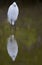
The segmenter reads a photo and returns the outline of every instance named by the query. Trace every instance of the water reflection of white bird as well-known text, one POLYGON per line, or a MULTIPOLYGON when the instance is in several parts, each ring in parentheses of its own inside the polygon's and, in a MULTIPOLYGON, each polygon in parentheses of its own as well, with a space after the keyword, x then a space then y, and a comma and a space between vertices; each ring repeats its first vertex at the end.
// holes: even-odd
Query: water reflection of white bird
POLYGON ((7 50, 9 55, 12 59, 14 62, 18 53, 18 46, 16 40, 14 39, 14 35, 11 35, 8 39, 7 50))
POLYGON ((16 20, 17 20, 19 12, 19 9, 16 3, 17 2, 13 2, 9 7, 7 15, 8 16, 8 20, 11 25, 14 25, 16 20))

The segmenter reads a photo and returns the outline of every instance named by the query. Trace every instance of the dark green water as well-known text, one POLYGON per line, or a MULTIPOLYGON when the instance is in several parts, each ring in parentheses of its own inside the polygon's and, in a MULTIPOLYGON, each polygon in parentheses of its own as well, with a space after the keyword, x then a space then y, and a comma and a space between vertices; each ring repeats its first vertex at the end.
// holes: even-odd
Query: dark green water
MULTIPOLYGON (((7 20, 4 16, 5 15, 2 15, 3 13, 1 12, 2 8, 0 11, 1 14, 0 13, 0 17, 1 19, 2 18, 2 21, 0 20, 0 65, 42 65, 42 8, 41 7, 37 8, 39 7, 31 8, 25 7, 27 8, 23 8, 20 12, 19 18, 18 19, 16 23, 16 32, 15 29, 12 27, 10 25, 7 20), (7 45, 7 38, 12 34, 16 35, 15 36, 16 41, 17 39, 18 48, 19 46, 18 54, 16 58, 16 60, 14 63, 12 60, 9 56, 7 52, 7 47, 6 49, 7 45), (11 29, 10 31, 10 27, 11 27, 11 29), (1 16, 1 15, 3 16, 2 17, 1 16)), ((6 13, 5 14, 6 16, 6 13)))

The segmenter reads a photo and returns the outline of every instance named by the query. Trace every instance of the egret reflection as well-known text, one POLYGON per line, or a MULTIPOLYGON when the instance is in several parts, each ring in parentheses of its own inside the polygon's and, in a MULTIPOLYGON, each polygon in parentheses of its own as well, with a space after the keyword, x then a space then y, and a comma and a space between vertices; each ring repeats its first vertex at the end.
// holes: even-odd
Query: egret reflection
POLYGON ((7 43, 7 50, 9 55, 12 59, 14 62, 18 53, 18 46, 16 40, 14 39, 14 35, 12 35, 8 38, 7 43))

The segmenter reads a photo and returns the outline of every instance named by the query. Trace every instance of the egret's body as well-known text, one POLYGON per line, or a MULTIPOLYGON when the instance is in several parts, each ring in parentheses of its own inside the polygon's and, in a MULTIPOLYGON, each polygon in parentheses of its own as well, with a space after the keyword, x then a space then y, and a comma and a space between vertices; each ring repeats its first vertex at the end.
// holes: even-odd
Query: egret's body
POLYGON ((8 10, 7 17, 8 15, 8 22, 12 25, 14 25, 18 17, 19 11, 19 9, 15 1, 13 4, 11 4, 8 10))

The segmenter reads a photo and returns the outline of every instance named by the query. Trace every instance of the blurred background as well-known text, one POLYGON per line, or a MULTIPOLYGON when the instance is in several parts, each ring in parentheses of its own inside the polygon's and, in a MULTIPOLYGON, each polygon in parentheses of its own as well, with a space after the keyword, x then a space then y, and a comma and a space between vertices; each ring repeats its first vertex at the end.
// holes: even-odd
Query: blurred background
POLYGON ((42 0, 0 0, 0 65, 42 65, 42 0), (14 31, 14 28, 12 28, 8 22, 7 18, 7 14, 8 8, 14 1, 16 2, 19 8, 19 14, 18 18, 16 22, 16 31, 14 31), (18 54, 15 61, 14 63, 11 58, 9 56, 7 52, 7 40, 10 35, 14 34, 12 35, 14 35, 18 45, 18 54), (11 27, 11 31, 10 28, 10 26, 11 27))

